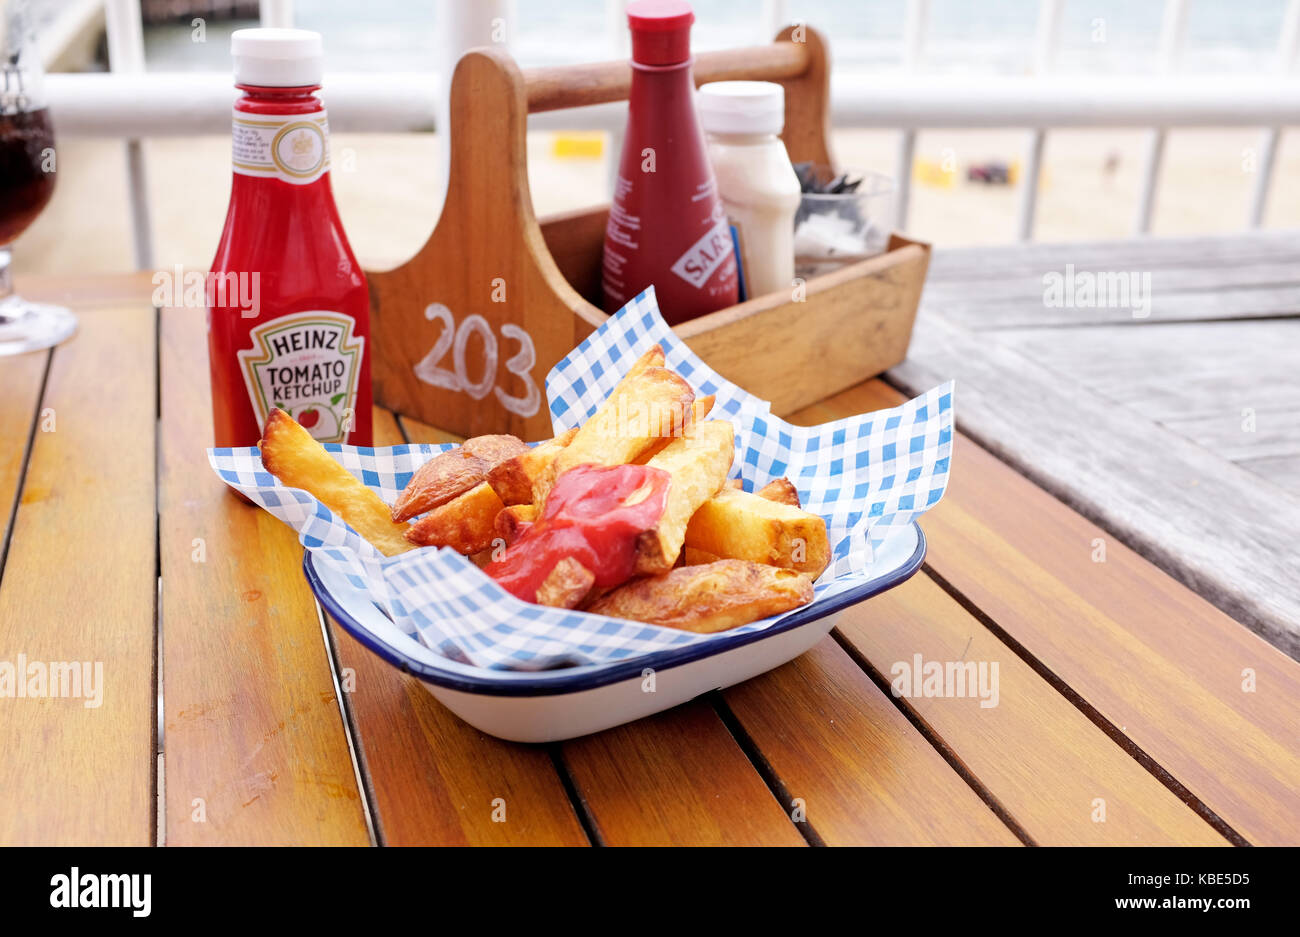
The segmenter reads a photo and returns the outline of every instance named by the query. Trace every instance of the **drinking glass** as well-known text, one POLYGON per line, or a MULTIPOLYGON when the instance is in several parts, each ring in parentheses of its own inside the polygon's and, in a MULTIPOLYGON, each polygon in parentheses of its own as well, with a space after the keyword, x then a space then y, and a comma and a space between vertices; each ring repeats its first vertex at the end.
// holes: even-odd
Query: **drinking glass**
POLYGON ((48 348, 68 338, 76 329, 76 317, 66 308, 27 301, 14 293, 11 278, 12 241, 34 221, 52 196, 56 169, 53 130, 43 91, 43 69, 33 30, 34 2, 9 0, 0 19, 0 356, 48 348))
POLYGON ((829 272, 886 251, 894 218, 895 181, 881 173, 859 171, 837 172, 827 167, 813 165, 806 168, 809 177, 816 185, 817 191, 804 191, 796 217, 794 242, 797 277, 808 278, 829 272))

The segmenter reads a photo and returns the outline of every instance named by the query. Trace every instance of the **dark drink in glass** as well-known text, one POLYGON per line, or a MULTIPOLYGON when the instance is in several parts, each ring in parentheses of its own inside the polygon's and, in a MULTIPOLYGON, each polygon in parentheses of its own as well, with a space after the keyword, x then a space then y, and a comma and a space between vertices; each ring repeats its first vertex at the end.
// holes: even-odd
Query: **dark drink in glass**
POLYGON ((0 114, 0 245, 8 245, 31 224, 49 201, 54 189, 55 173, 47 170, 53 165, 54 137, 48 107, 32 111, 10 114, 0 114))
POLYGON ((30 26, 36 6, 31 0, 9 0, 0 3, 0 98, 0 356, 49 348, 74 334, 77 319, 65 308, 27 301, 13 292, 11 276, 11 242, 30 226, 50 200, 54 189, 56 170, 53 127, 43 94, 43 68, 30 26))

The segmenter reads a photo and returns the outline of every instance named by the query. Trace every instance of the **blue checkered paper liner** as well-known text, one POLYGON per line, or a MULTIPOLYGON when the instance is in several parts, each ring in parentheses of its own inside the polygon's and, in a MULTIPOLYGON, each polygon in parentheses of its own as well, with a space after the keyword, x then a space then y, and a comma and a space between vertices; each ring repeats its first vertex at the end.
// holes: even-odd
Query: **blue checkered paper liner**
POLYGON ((654 290, 652 286, 633 299, 572 351, 550 371, 545 382, 553 426, 557 433, 581 424, 592 416, 631 364, 656 343, 665 351, 665 366, 690 383, 699 396, 716 395, 710 419, 728 419, 739 425, 751 415, 770 413, 770 403, 749 393, 729 382, 697 357, 667 324, 658 311, 654 290))
MULTIPOLYGON (((797 427, 771 414, 769 404, 726 381, 694 355, 661 318, 650 289, 613 316, 550 371, 546 390, 556 433, 587 420, 635 359, 656 341, 665 348, 666 364, 703 393, 717 395, 711 419, 727 418, 735 425, 737 456, 733 471, 751 491, 782 475, 794 482, 804 508, 826 518, 833 561, 815 584, 815 604, 872 579, 872 550, 938 502, 949 478, 953 426, 953 384, 939 386, 897 408, 855 416, 814 427, 797 427)), ((608 664, 701 642, 723 642, 769 627, 785 616, 776 616, 713 635, 701 635, 620 619, 524 603, 504 591, 468 559, 447 549, 423 548, 386 558, 307 492, 283 486, 263 468, 257 448, 209 449, 209 461, 220 478, 295 530, 317 564, 337 570, 405 632, 447 658, 491 670, 534 670, 583 664, 608 664)), ((324 447, 387 503, 393 503, 416 469, 447 445, 407 445, 376 449, 328 444, 324 447)))

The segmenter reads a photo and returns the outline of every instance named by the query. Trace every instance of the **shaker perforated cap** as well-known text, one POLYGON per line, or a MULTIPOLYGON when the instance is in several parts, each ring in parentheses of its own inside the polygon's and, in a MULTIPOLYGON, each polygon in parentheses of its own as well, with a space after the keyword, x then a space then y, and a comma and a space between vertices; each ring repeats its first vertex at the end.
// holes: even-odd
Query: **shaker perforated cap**
POLYGON ((728 134, 781 134, 784 123, 784 89, 782 85, 770 82, 750 81, 726 81, 703 84, 697 91, 697 108, 703 128, 706 132, 728 134))
POLYGON ((268 87, 296 87, 320 85, 323 73, 323 50, 321 34, 308 30, 277 28, 247 28, 233 31, 231 39, 235 84, 268 87))

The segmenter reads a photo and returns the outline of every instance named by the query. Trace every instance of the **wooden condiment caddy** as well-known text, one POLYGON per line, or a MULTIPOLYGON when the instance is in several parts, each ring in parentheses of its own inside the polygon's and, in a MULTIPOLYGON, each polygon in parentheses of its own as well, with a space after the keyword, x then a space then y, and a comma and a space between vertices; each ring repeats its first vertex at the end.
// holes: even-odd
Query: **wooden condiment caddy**
MULTIPOLYGON (((376 403, 461 435, 508 431, 525 439, 545 438, 551 429, 544 388, 548 370, 608 317, 599 307, 601 265, 607 205, 540 220, 534 216, 526 168, 526 114, 625 100, 630 86, 630 66, 620 62, 521 71, 503 50, 483 47, 463 55, 453 74, 450 107, 450 183, 441 217, 431 237, 410 261, 392 270, 371 272, 373 369, 376 403)), ((801 289, 763 295, 677 326, 675 330, 709 365, 738 385, 772 402, 774 413, 786 414, 882 372, 904 359, 929 261, 929 246, 894 235, 887 252, 808 280, 801 289)), ((792 160, 834 165, 829 148, 829 61, 824 38, 803 25, 785 28, 771 46, 698 54, 693 72, 696 84, 724 80, 774 80, 785 87, 786 117, 783 139, 792 160)))

